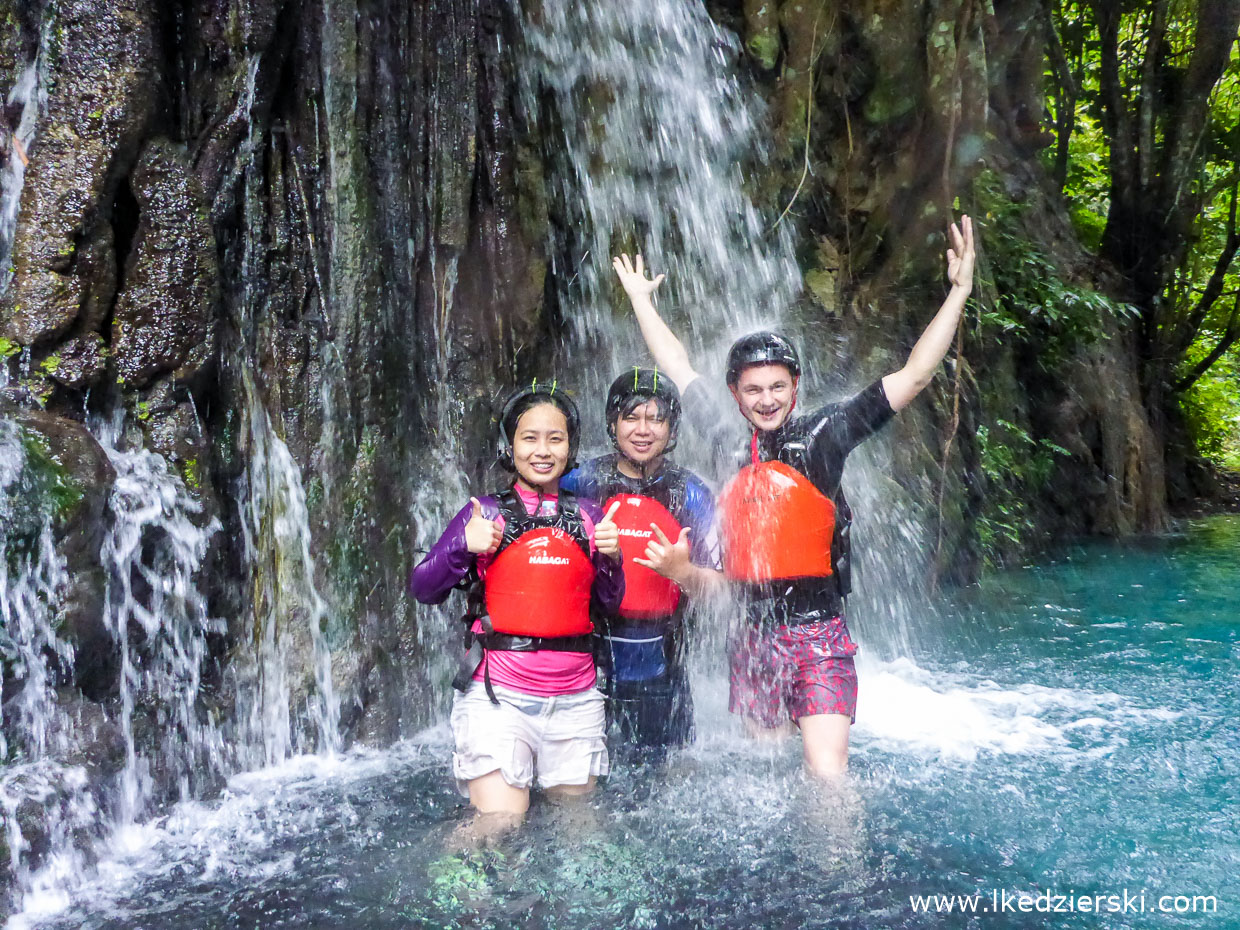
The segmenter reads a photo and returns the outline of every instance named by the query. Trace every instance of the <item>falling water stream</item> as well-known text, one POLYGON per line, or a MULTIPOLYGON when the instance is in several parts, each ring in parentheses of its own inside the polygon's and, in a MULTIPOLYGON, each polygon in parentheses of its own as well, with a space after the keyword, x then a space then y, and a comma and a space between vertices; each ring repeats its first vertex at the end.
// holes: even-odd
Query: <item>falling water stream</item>
MULTIPOLYGON (((322 638, 332 608, 318 590, 303 479, 257 380, 262 313, 261 207, 256 193, 246 196, 245 288, 227 361, 239 375, 247 466, 236 488, 255 634, 251 653, 234 657, 235 720, 204 718, 197 708, 206 638, 222 629, 193 581, 215 531, 160 455, 124 444, 120 419, 102 419, 93 427, 116 472, 103 560, 109 571, 108 616, 124 665, 115 716, 126 759, 103 812, 80 769, 51 762, 53 744, 73 721, 58 717, 54 667, 71 662, 49 612, 66 579, 43 526, 20 559, 1 559, 6 657, 24 672, 20 701, 4 700, 26 737, 0 781, 11 860, 23 895, 12 928, 387 927, 560 927, 943 926, 942 917, 915 913, 908 895, 1046 891, 1107 894, 1216 894, 1222 908, 1236 903, 1237 766, 1236 689, 1240 649, 1228 607, 1240 528, 1234 518, 1208 521, 1142 548, 1074 547, 1054 564, 1004 575, 979 591, 933 606, 914 592, 920 533, 883 491, 881 444, 851 464, 850 492, 871 532, 857 612, 862 690, 849 785, 825 790, 804 780, 796 745, 747 742, 726 712, 726 683, 718 671, 724 622, 703 624, 693 676, 700 739, 664 772, 621 768, 581 811, 536 804, 527 827, 495 849, 465 857, 449 852, 449 836, 466 811, 446 776, 450 738, 443 724, 387 749, 342 748, 330 653, 322 638), (17 807, 33 798, 55 810, 53 853, 37 875, 24 870, 17 807), (89 863, 70 838, 104 816, 113 827, 89 863), (152 799, 151 765, 177 771, 177 798, 152 799), (146 756, 134 734, 137 723, 166 729, 146 756), (313 680, 291 681, 291 668, 313 668, 313 680)), ((762 162, 763 113, 732 69, 738 42, 696 3, 662 0, 631 4, 546 0, 525 28, 520 54, 526 102, 558 140, 553 195, 572 222, 554 246, 561 302, 570 323, 565 366, 593 422, 604 387, 621 367, 645 356, 611 279, 610 254, 638 250, 669 276, 660 305, 707 373, 740 331, 779 323, 801 290, 791 229, 756 210, 745 190, 745 166, 762 162)), ((428 456, 416 518, 423 546, 467 496, 454 438, 428 456)), ((446 679, 451 618, 445 609, 423 624, 424 641, 444 646, 432 679, 446 679)), ((21 472, 22 443, 0 422, 0 487, 21 472)), ((434 397, 428 419, 451 437, 455 410, 434 397)), ((331 382, 339 360, 325 359, 326 436, 332 436, 331 382)), ((1030 916, 1000 914, 996 926, 1042 926, 1030 916)), ((1106 926, 1148 927, 1147 916, 1119 915, 1106 926)), ((1194 926, 1191 916, 1158 915, 1157 926, 1194 926)), ((252 139, 245 184, 261 184, 252 139)), ((1095 917, 1072 914, 1064 925, 1100 926, 1095 917)))

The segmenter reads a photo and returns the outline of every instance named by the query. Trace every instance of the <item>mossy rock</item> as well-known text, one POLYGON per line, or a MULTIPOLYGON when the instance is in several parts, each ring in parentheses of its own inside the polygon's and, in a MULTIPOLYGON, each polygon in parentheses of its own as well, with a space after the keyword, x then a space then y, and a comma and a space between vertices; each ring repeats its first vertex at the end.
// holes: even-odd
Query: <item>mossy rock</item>
POLYGON ((5 471, 12 469, 12 477, 0 490, 0 518, 4 522, 7 539, 7 552, 10 557, 28 551, 37 541, 46 524, 65 525, 81 503, 85 493, 81 483, 54 457, 46 436, 16 423, 5 423, 0 429, 0 454, 4 459, 5 471))
POLYGON ((102 622, 106 578, 98 558, 106 530, 105 511, 115 474, 105 452, 82 424, 44 411, 16 410, 5 404, 0 409, 0 518, 6 534, 5 553, 11 568, 36 551, 45 528, 49 529, 69 580, 57 607, 61 635, 75 646, 75 681, 103 693, 114 677, 111 636, 102 622))

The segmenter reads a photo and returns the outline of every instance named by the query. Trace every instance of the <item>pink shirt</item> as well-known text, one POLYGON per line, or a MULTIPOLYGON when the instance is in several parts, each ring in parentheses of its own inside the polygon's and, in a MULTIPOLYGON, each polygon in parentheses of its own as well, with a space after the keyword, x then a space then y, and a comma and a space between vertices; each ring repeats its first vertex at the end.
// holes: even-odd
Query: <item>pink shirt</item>
MULTIPOLYGON (((542 650, 530 652, 487 650, 485 660, 473 674, 474 680, 481 681, 488 670, 492 684, 537 696, 553 696, 580 692, 596 686, 596 674, 592 654, 542 650)), ((535 493, 526 491, 518 485, 514 488, 529 514, 533 514, 540 498, 535 493)), ((594 553, 594 523, 584 510, 581 514, 592 557, 594 553)), ((542 497, 542 514, 555 515, 559 495, 542 497)), ((484 554, 477 559, 479 575, 484 578, 492 557, 484 554)), ((475 621, 473 632, 481 632, 481 622, 475 621)))

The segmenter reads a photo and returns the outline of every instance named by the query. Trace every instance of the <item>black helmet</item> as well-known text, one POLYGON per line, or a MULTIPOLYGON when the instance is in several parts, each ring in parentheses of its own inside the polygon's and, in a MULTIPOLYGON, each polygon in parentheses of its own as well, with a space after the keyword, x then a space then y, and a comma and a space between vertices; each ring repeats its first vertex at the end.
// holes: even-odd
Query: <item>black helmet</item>
POLYGON ((735 342, 729 351, 727 359, 726 378, 728 386, 735 386, 743 370, 751 366, 769 364, 777 364, 786 366, 794 377, 800 376, 801 371, 799 359, 795 350, 789 341, 779 334, 768 331, 759 331, 742 337, 735 342))
POLYGON ((635 367, 619 376, 612 384, 608 392, 605 411, 605 420, 608 434, 613 444, 617 445, 616 430, 616 421, 621 415, 626 415, 638 406, 654 399, 669 423, 669 435, 665 453, 673 450, 676 444, 681 407, 680 393, 672 379, 656 369, 635 367))
POLYGON ((578 407, 564 388, 559 386, 556 380, 541 382, 536 378, 531 384, 515 390, 504 403, 499 419, 501 438, 498 460, 501 466, 510 471, 516 470, 512 455, 512 445, 519 419, 529 409, 543 403, 549 403, 558 408, 566 417, 569 442, 569 452, 566 471, 575 467, 580 435, 580 419, 578 407))

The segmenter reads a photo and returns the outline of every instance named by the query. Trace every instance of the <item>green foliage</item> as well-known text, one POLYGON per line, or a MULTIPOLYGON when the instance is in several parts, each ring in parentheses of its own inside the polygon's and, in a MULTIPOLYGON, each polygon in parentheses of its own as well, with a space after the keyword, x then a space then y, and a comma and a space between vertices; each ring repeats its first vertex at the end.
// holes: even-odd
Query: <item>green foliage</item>
POLYGON ((39 537, 45 525, 61 526, 71 517, 84 496, 83 488, 54 456, 45 437, 38 432, 18 427, 24 455, 19 473, 0 493, 0 511, 5 513, 5 544, 2 548, 8 558, 10 570, 16 570, 20 562, 37 551, 39 537))
POLYGON ((0 359, 6 359, 18 354, 21 350, 21 346, 4 337, 0 337, 0 359))
MULTIPOLYGON (((1194 2, 1172 2, 1153 15, 1153 4, 1100 5, 1082 0, 1057 0, 1048 7, 1063 59, 1047 56, 1045 74, 1046 106, 1057 123, 1070 124, 1062 188, 1077 235, 1088 248, 1101 251, 1113 191, 1140 182, 1146 196, 1169 198, 1159 207, 1169 219, 1171 230, 1148 229, 1149 241, 1160 242, 1169 262, 1158 293, 1142 296, 1148 358, 1155 375, 1172 384, 1212 350, 1226 332, 1234 300, 1227 297, 1240 291, 1240 270, 1234 262, 1224 278, 1221 300, 1202 314, 1198 306, 1226 243, 1240 168, 1240 50, 1233 37, 1228 61, 1213 86, 1197 89, 1208 97, 1189 98, 1188 76, 1199 63, 1197 34, 1205 6, 1194 2), (1163 163, 1178 139, 1179 118, 1188 106, 1208 102, 1208 118, 1189 162, 1163 163), (1098 24, 1101 12, 1116 15, 1116 94, 1108 100, 1102 84, 1104 36, 1098 24), (1120 169, 1118 154, 1113 162, 1105 117, 1108 105, 1120 108, 1111 131, 1124 122, 1137 136, 1118 135, 1114 141, 1128 147, 1126 165, 1141 157, 1150 170, 1140 176, 1120 169), (1176 188, 1160 188, 1158 172, 1185 170, 1176 188), (1173 210, 1187 208, 1192 229, 1179 229, 1173 210)), ((1233 437, 1236 431, 1235 358, 1224 356, 1180 401, 1200 453, 1219 464, 1236 461, 1233 437)), ((1043 153, 1047 168, 1056 167, 1065 138, 1043 153)))
POLYGON ((1045 367, 1055 367, 1073 349, 1102 338, 1108 330, 1107 318, 1135 316, 1135 308, 1063 278, 1054 260, 1022 234, 1020 220, 1024 208, 1003 197, 998 180, 991 175, 978 182, 978 195, 987 217, 986 242, 994 277, 995 302, 980 312, 981 335, 1000 343, 1016 338, 1034 344, 1045 367))
MULTIPOLYGON (((1083 244, 1095 252, 1100 247, 1106 224, 1110 201, 1110 160, 1105 134, 1099 120, 1090 112, 1077 112, 1074 131, 1069 140, 1069 155, 1063 192, 1074 228, 1083 244)), ((1054 149, 1047 149, 1045 155, 1048 160, 1053 157, 1054 149)), ((1096 83, 1096 77, 1090 79, 1090 83, 1096 83)))
MULTIPOLYGON (((1188 430, 1198 452, 1216 466, 1229 471, 1240 473, 1240 352, 1234 351, 1227 354, 1181 395, 1181 407, 1188 430)), ((1205 355, 1207 348, 1194 345, 1187 360, 1190 365, 1205 355)))
POLYGON ((26 490, 46 502, 55 520, 62 520, 76 507, 83 497, 83 491, 80 485, 52 455, 46 440, 37 433, 27 431, 22 442, 27 456, 23 481, 27 481, 26 490))
POLYGON ((483 852, 468 852, 448 854, 429 864, 427 871, 432 899, 442 907, 461 907, 491 896, 494 868, 488 868, 490 858, 502 858, 502 852, 488 850, 483 852))
POLYGON ((194 491, 199 491, 201 488, 201 478, 199 464, 197 458, 191 458, 181 462, 181 473, 187 487, 194 491))
POLYGON ((1031 504, 1048 485, 1054 473, 1056 456, 1068 456, 1067 450, 1045 439, 1034 439, 1021 426, 999 418, 992 428, 982 424, 977 431, 980 464, 987 486, 985 505, 977 523, 979 540, 987 565, 998 565, 1005 553, 1026 549, 1036 534, 1037 522, 1031 504))
POLYGON ((763 69, 768 71, 773 68, 777 62, 780 49, 780 42, 778 33, 772 30, 755 33, 746 44, 746 48, 763 69))

